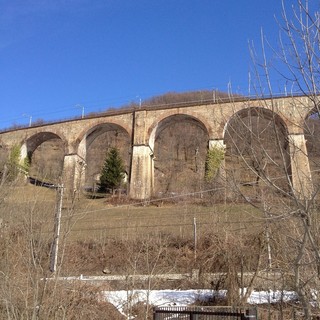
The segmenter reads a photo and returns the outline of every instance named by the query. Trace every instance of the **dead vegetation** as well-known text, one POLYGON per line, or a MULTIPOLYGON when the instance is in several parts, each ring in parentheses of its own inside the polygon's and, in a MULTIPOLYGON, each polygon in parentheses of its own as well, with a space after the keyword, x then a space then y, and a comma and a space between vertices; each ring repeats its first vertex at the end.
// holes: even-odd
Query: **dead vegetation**
MULTIPOLYGON (((291 132, 276 114, 275 104, 268 108, 251 109, 234 115, 226 129, 226 165, 207 185, 203 180, 205 170, 207 133, 197 121, 178 116, 163 124, 156 139, 155 148, 159 156, 155 166, 157 173, 157 199, 134 204, 121 200, 121 205, 112 197, 112 204, 106 199, 64 199, 61 240, 56 275, 109 273, 127 275, 123 285, 127 291, 141 286, 149 290, 164 285, 152 275, 173 272, 177 273, 198 271, 200 277, 171 285, 177 288, 209 286, 216 290, 227 289, 226 301, 227 305, 243 305, 253 289, 276 291, 295 290, 298 299, 289 303, 282 300, 275 306, 269 303, 261 313, 263 317, 288 319, 315 319, 313 306, 319 308, 319 297, 315 291, 319 286, 320 245, 319 214, 319 147, 319 80, 315 70, 319 70, 319 12, 310 15, 307 1, 298 1, 292 20, 287 18, 285 6, 283 2, 283 27, 279 26, 287 41, 281 41, 276 56, 286 66, 285 82, 292 78, 292 87, 299 88, 308 98, 308 108, 313 107, 312 115, 291 132), (225 168, 223 193, 214 192, 222 186, 215 178, 221 177, 225 168), (142 273, 148 277, 142 284, 130 275, 142 273), (300 185, 297 189, 292 180, 294 169, 300 185), (308 167, 307 155, 310 159, 312 176, 310 180, 308 167), (204 275, 209 273, 215 274, 208 282, 204 275), (303 148, 307 136, 307 149, 303 148)), ((50 256, 55 199, 53 189, 44 196, 37 187, 29 194, 26 187, 16 187, 2 183, 0 202, 1 225, 0 234, 0 312, 9 318, 52 319, 62 316, 72 319, 78 317, 99 318, 108 306, 100 302, 97 291, 104 288, 80 288, 66 281, 62 283, 47 281, 50 256)), ((255 89, 263 97, 268 87, 268 96, 273 96, 269 62, 263 46, 262 62, 257 62, 255 52, 252 48, 256 81, 255 89)), ((147 319, 150 315, 150 305, 128 306, 128 317, 137 312, 137 318, 147 319)), ((164 103, 169 96, 153 99, 154 106, 164 103)), ((116 133, 112 131, 111 138, 116 139, 116 133)), ((291 106, 295 107, 294 95, 291 106)))
MULTIPOLYGON (((225 303, 233 305, 242 304, 246 298, 233 294, 242 288, 260 289, 269 288, 283 290, 293 289, 293 281, 289 273, 281 274, 276 282, 259 278, 258 273, 268 270, 268 242, 271 240, 273 265, 277 270, 285 270, 293 255, 287 249, 295 250, 294 243, 287 243, 286 234, 295 228, 295 223, 277 221, 271 224, 269 231, 272 235, 269 240, 266 236, 265 222, 259 218, 259 214, 246 204, 220 205, 215 207, 197 206, 187 203, 178 205, 166 204, 160 208, 152 206, 147 207, 127 205, 119 208, 107 205, 106 199, 95 200, 85 199, 72 203, 65 199, 63 212, 64 216, 57 274, 61 276, 80 275, 103 275, 106 269, 110 275, 124 275, 143 274, 148 276, 146 281, 141 282, 132 278, 124 282, 111 281, 103 285, 85 285, 76 281, 66 281, 44 280, 53 276, 49 271, 50 249, 52 238, 55 196, 54 190, 33 186, 13 187, 1 189, 3 199, 0 210, 3 221, 0 233, 0 267, 1 273, 0 290, 2 318, 9 316, 19 318, 74 319, 78 317, 94 319, 124 319, 110 304, 101 301, 99 294, 104 290, 124 289, 129 290, 140 288, 149 290, 164 288, 210 288, 216 291, 230 288, 225 303), (199 270, 199 278, 167 282, 152 277, 151 275, 169 273, 192 273, 192 270, 199 270), (198 223, 197 241, 195 244, 192 223, 195 216, 198 223), (209 273, 216 273, 219 275, 208 280, 205 275, 209 273), (100 226, 104 221, 108 221, 109 227, 100 226), (116 226, 119 232, 115 233, 109 232, 116 226), (154 229, 156 223, 159 228, 154 229)), ((130 314, 135 314, 138 319, 144 319, 151 311, 151 306, 140 304, 130 306, 130 314)))

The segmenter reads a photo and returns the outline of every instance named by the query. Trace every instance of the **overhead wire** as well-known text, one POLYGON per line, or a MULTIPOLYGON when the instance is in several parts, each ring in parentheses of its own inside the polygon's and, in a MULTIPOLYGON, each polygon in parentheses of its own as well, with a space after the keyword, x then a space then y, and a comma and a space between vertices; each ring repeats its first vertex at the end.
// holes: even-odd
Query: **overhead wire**
MULTIPOLYGON (((74 103, 59 107, 55 107, 55 109, 50 111, 42 111, 46 110, 46 106, 42 106, 37 110, 26 110, 20 114, 9 118, 7 118, 2 114, 0 119, 0 123, 8 123, 7 127, 18 125, 19 126, 20 124, 16 122, 26 118, 27 117, 22 115, 27 113, 33 117, 34 121, 42 120, 46 123, 57 122, 74 118, 75 117, 80 116, 80 114, 77 115, 76 108, 77 104, 85 106, 86 113, 100 113, 107 111, 111 108, 122 109, 120 108, 135 101, 138 105, 138 98, 145 97, 144 100, 154 97, 160 96, 164 93, 147 93, 133 95, 133 94, 121 96, 113 98, 104 99, 98 100, 81 100, 74 103), (38 119, 36 118, 47 116, 57 115, 64 113, 64 115, 58 119, 38 119)), ((213 91, 219 90, 222 86, 213 85, 205 88, 193 90, 189 91, 190 92, 213 91)), ((194 101, 195 102, 203 102, 202 98, 194 101)), ((188 93, 188 91, 184 91, 186 92, 175 92, 179 94, 188 93)), ((283 95, 283 92, 278 94, 274 94, 274 96, 283 95)), ((164 105, 171 105, 169 104, 159 104, 158 107, 164 105)), ((181 101, 181 103, 188 102, 190 101, 181 101)), ((248 98, 248 95, 243 96, 248 98)), ((236 94, 242 94, 240 93, 233 93, 236 94)), ((214 96, 212 100, 215 100, 214 96)))

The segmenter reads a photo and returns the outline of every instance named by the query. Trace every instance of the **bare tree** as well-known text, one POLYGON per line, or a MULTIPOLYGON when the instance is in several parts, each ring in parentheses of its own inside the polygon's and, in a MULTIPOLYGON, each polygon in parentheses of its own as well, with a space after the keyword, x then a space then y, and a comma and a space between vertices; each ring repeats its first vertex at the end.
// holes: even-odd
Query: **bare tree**
MULTIPOLYGON (((319 141, 319 137, 314 137, 317 132, 310 124, 310 114, 314 123, 319 121, 319 102, 320 22, 319 7, 312 1, 299 0, 290 8, 285 7, 285 1, 282 1, 282 18, 278 21, 280 30, 279 47, 274 48, 269 45, 266 38, 262 33, 262 50, 260 55, 251 46, 251 54, 253 61, 253 71, 255 80, 252 86, 259 98, 270 98, 258 109, 249 107, 245 113, 237 113, 229 124, 225 138, 227 143, 227 167, 232 164, 234 170, 227 170, 227 177, 234 195, 249 202, 264 214, 268 241, 269 268, 279 268, 286 275, 287 287, 293 287, 297 293, 303 309, 305 319, 312 319, 311 299, 318 299, 314 292, 319 286, 320 271, 319 228, 317 199, 319 199, 319 180, 310 178, 315 177, 315 173, 310 174, 308 161, 301 162, 309 156, 305 141, 306 134, 315 141, 319 141), (283 78, 284 96, 291 97, 289 110, 309 110, 309 116, 305 117, 301 111, 301 119, 294 126, 290 124, 287 116, 281 113, 274 89, 273 74, 283 78), (270 261, 271 250, 275 251, 275 259, 270 261), (288 94, 288 84, 291 89, 288 94), (260 62, 258 56, 262 57, 260 62)), ((318 165, 320 160, 314 157, 312 160, 318 165)))
POLYGON ((52 240, 52 221, 48 220, 48 211, 54 212, 54 203, 45 198, 55 190, 41 189, 36 189, 14 187, 13 184, 8 183, 0 187, 0 218, 3 222, 0 227, 0 319, 73 319, 78 318, 101 319, 110 312, 113 319, 121 319, 113 309, 107 304, 98 301, 102 288, 82 284, 78 282, 68 282, 59 280, 58 276, 62 274, 64 248, 73 218, 73 212, 64 212, 64 225, 62 229, 61 236, 59 257, 55 277, 49 272, 49 260, 50 244, 52 240))

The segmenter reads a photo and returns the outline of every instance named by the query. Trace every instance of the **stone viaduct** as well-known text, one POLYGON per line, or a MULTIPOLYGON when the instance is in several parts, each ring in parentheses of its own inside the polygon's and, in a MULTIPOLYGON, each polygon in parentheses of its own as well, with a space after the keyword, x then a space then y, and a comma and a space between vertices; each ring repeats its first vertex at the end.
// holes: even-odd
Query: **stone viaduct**
POLYGON ((61 139, 65 145, 63 171, 64 184, 71 188, 79 188, 83 182, 80 172, 85 169, 87 148, 98 135, 109 130, 123 130, 129 135, 131 142, 131 166, 129 174, 129 196, 134 199, 147 199, 152 196, 154 183, 154 169, 153 164, 155 139, 161 130, 172 121, 183 121, 188 118, 197 121, 202 128, 207 131, 209 139, 207 148, 225 148, 225 133, 229 122, 235 115, 246 116, 249 110, 257 109, 271 119, 276 119, 285 127, 290 147, 290 155, 292 175, 292 183, 294 190, 298 193, 311 188, 311 176, 304 134, 304 121, 310 114, 314 106, 308 97, 282 97, 270 99, 260 99, 236 101, 222 101, 213 103, 176 105, 160 107, 142 107, 130 110, 123 110, 98 116, 8 131, 0 133, 0 147, 9 149, 18 143, 21 147, 21 158, 31 155, 38 146, 47 140, 55 138, 61 139))

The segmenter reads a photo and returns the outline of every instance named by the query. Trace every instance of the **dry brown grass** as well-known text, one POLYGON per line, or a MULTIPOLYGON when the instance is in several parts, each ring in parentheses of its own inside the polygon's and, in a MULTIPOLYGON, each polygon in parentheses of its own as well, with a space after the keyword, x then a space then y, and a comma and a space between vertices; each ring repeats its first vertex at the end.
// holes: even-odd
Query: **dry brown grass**
POLYGON ((86 206, 78 209, 75 216, 76 221, 72 229, 72 238, 77 239, 84 239, 98 236, 125 238, 151 233, 153 234, 163 232, 178 235, 183 238, 189 238, 193 231, 194 218, 195 218, 199 232, 203 233, 210 229, 220 228, 226 226, 231 229, 247 228, 252 229, 253 224, 259 224, 259 214, 250 206, 242 204, 230 206, 218 205, 211 207, 207 207, 188 204, 166 205, 161 207, 149 206, 137 206, 123 205, 118 207, 110 206, 101 200, 99 208, 95 202, 95 204, 85 201, 86 206))
MULTIPOLYGON (((260 213, 248 204, 237 204, 231 205, 219 204, 207 206, 193 204, 187 201, 172 203, 163 203, 159 206, 152 202, 147 205, 136 203, 130 203, 115 205, 105 198, 95 199, 80 197, 73 201, 65 197, 62 213, 61 225, 62 229, 61 238, 66 240, 65 245, 64 274, 101 274, 102 269, 107 265, 117 273, 127 273, 129 264, 143 254, 143 250, 148 250, 150 257, 160 252, 162 246, 166 251, 165 256, 158 265, 159 272, 181 272, 198 266, 198 262, 194 262, 194 220, 196 222, 199 256, 206 260, 210 259, 206 252, 210 252, 217 236, 223 237, 226 232, 243 235, 247 235, 260 233, 264 222, 260 213)), ((56 190, 31 185, 8 189, 0 210, 0 216, 6 225, 17 230, 25 226, 36 231, 39 236, 47 243, 48 249, 52 240, 56 198, 56 190)), ((135 265, 137 269, 130 272, 146 272, 143 258, 142 266, 135 265)))
MULTIPOLYGON (((226 228, 234 231, 247 229, 248 233, 254 228, 258 228, 263 222, 260 212, 249 204, 216 204, 208 206, 191 204, 188 200, 175 203, 164 203, 157 207, 158 202, 152 202, 147 205, 139 202, 115 205, 105 198, 91 199, 84 197, 77 198, 73 203, 66 197, 64 201, 62 215, 62 227, 65 223, 71 226, 71 240, 83 240, 102 237, 113 238, 122 238, 135 237, 141 235, 160 233, 166 233, 188 239, 193 233, 193 223, 195 218, 199 232, 204 233, 209 230, 226 228)), ((18 223, 25 215, 26 210, 36 211, 38 219, 46 219, 48 232, 52 231, 56 200, 56 190, 31 185, 27 185, 22 187, 12 188, 6 196, 0 213, 0 217, 5 221, 9 219, 13 223, 18 223)))
MULTIPOLYGON (((95 199, 80 197, 72 201, 66 196, 63 203, 61 245, 59 253, 60 275, 103 275, 102 270, 107 267, 112 273, 126 275, 132 274, 185 273, 197 268, 204 272, 223 272, 224 276, 211 283, 212 288, 221 289, 225 287, 240 266, 244 272, 252 271, 258 268, 264 269, 267 265, 264 234, 265 220, 259 211, 249 204, 196 204, 186 199, 173 202, 127 203, 122 199, 116 201, 105 198, 95 199), (194 217, 197 224, 197 255, 196 260, 193 237, 194 217), (258 257, 260 253, 264 256, 262 264, 258 266, 258 257), (236 268, 231 270, 230 265, 236 268)), ((10 187, 1 190, 0 215, 5 225, 0 229, 3 252, 6 256, 0 263, 0 270, 7 278, 3 291, 10 289, 15 300, 10 301, 15 307, 16 312, 26 312, 25 302, 36 298, 20 294, 20 288, 28 288, 32 294, 38 293, 41 288, 40 278, 49 275, 48 268, 50 244, 52 240, 56 198, 56 190, 29 185, 21 187, 10 187), (16 282, 20 285, 17 292, 11 284, 16 282), (39 285, 39 289, 31 287, 35 284, 39 285)), ((55 295, 62 299, 49 310, 45 309, 52 303, 48 292, 42 311, 46 314, 59 314, 66 305, 70 307, 75 317, 85 311, 92 319, 100 317, 110 306, 96 302, 96 297, 86 300, 87 296, 83 296, 79 292, 85 289, 70 288, 62 283, 60 288, 56 288, 55 295), (80 301, 84 300, 97 309, 87 307, 86 311, 80 301)), ((141 286, 148 288, 160 288, 168 283, 140 283, 128 282, 122 285, 130 289, 141 286)), ((202 283, 171 283, 174 288, 201 287, 202 283)), ((290 225, 278 222, 273 226, 284 232, 290 232, 290 225)), ((273 243, 274 259, 283 255, 282 249, 273 243)), ((88 288, 88 295, 95 292, 94 288, 88 288)), ((278 238, 273 240, 281 243, 281 231, 278 238)), ((111 283, 110 288, 114 288, 117 284, 111 283)))

